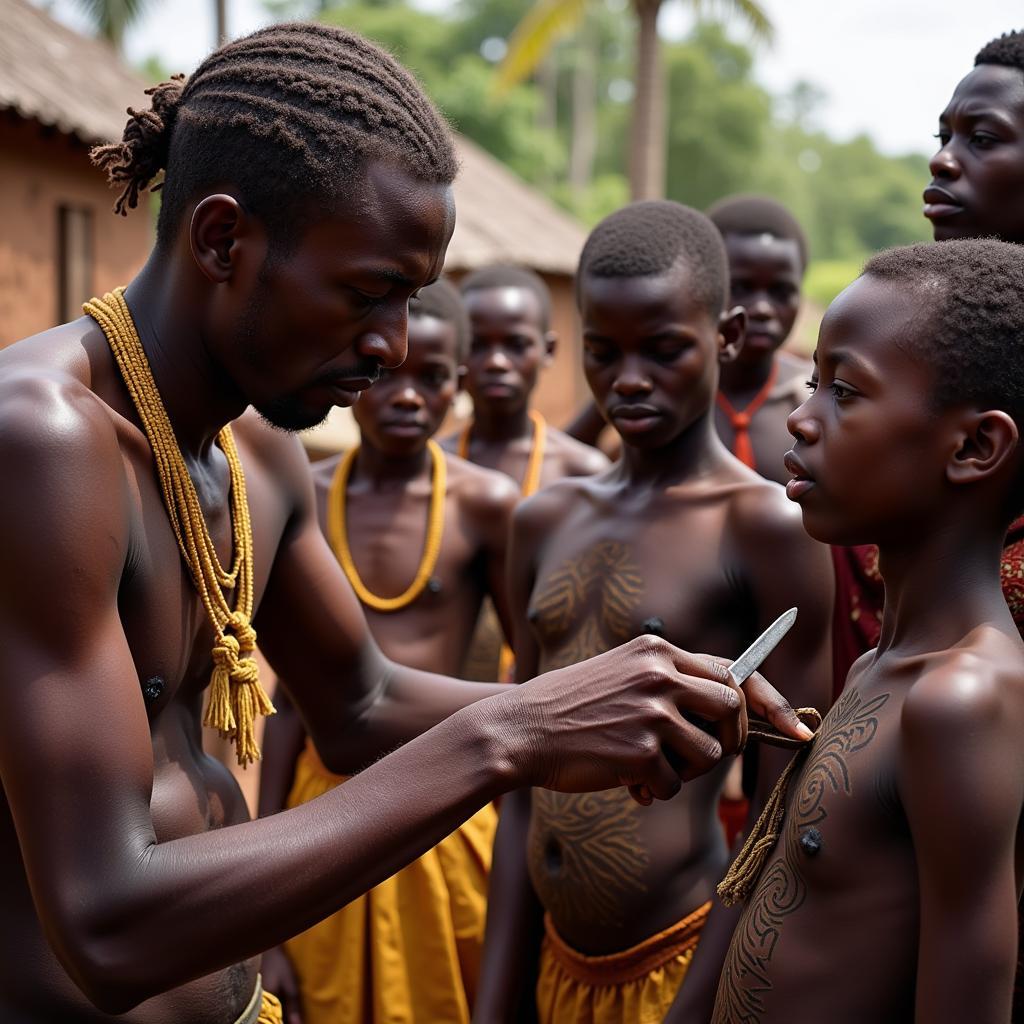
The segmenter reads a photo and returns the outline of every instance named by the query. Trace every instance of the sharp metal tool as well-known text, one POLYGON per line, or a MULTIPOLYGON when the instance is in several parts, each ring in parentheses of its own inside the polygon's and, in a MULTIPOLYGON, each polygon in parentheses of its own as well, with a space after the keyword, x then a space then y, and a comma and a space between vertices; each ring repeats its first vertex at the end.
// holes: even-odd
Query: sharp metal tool
POLYGON ((729 665, 728 670, 734 682, 741 686, 761 665, 791 628, 797 619, 797 608, 791 608, 776 619, 746 650, 743 654, 729 665))

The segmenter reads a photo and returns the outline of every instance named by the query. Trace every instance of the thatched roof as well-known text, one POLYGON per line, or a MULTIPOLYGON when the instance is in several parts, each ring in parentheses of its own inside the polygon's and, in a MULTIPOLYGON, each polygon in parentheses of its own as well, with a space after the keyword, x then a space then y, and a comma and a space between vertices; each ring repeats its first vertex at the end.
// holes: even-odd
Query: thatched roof
MULTIPOLYGON (((89 143, 120 139, 128 106, 148 106, 144 81, 103 41, 80 36, 25 0, 0 0, 0 110, 6 109, 89 143)), ((520 263, 547 274, 572 275, 586 234, 580 224, 469 139, 455 137, 461 170, 454 188, 458 220, 445 267, 458 273, 496 262, 520 263)))
POLYGON ((80 36, 25 0, 0 0, 0 110, 6 109, 89 143, 120 139, 125 123, 127 106, 146 106, 145 84, 104 41, 80 36))

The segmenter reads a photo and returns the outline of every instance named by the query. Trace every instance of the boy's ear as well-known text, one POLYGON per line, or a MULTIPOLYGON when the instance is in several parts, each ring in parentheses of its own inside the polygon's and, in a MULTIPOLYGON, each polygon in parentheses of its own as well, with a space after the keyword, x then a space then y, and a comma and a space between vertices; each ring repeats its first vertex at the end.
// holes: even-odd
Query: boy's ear
POLYGON ((557 347, 557 333, 549 330, 543 335, 543 365, 545 368, 551 365, 553 361, 557 347))
POLYGON ((983 411, 966 414, 961 430, 958 447, 947 463, 946 476, 952 484, 970 484, 992 476, 1001 471, 1016 452, 1019 439, 1019 431, 1012 417, 1002 410, 983 411))
POLYGON ((737 305, 722 313, 719 319, 718 331, 719 337, 719 363, 729 363, 736 359, 742 348, 745 337, 747 318, 745 308, 737 305))
POLYGON ((230 279, 237 270, 239 261, 248 250, 254 238, 254 222, 234 197, 224 194, 215 194, 204 198, 193 211, 189 227, 189 244, 194 259, 203 274, 215 285, 230 279))

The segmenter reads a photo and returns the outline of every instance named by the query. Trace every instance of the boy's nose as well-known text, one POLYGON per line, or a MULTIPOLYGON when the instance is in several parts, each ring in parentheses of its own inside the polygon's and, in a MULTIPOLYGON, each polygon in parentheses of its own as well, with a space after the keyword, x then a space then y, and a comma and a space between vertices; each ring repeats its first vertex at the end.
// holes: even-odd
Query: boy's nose
POLYGON ((421 396, 411 383, 407 383, 399 388, 393 397, 392 403, 396 408, 416 410, 422 407, 423 401, 421 396))
POLYGON ((961 170, 959 164, 952 150, 951 143, 947 143, 932 156, 929 162, 929 169, 933 177, 947 180, 960 178, 961 170))
POLYGON ((790 413, 787 419, 787 428, 793 437, 808 444, 813 444, 821 434, 818 423, 811 413, 810 406, 815 395, 811 394, 803 403, 790 413))
POLYGON ((652 384, 649 378, 640 369, 626 365, 615 379, 613 386, 614 391, 621 396, 630 396, 638 394, 648 394, 652 389, 652 384))
POLYGON ((506 353, 500 347, 495 347, 488 351, 484 364, 484 369, 490 371, 496 371, 503 372, 509 368, 510 363, 506 353))

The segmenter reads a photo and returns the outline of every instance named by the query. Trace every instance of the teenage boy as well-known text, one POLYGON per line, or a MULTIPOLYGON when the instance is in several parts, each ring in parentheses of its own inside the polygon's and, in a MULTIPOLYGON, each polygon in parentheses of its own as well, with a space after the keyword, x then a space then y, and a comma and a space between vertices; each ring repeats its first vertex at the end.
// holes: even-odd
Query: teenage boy
MULTIPOLYGON (((470 331, 457 290, 443 279, 423 289, 410 303, 407 361, 377 382, 353 409, 361 439, 358 448, 314 466, 318 514, 322 529, 363 606, 369 628, 386 656, 408 667, 449 674, 459 671, 484 594, 490 594, 501 616, 506 616, 505 550, 517 490, 507 477, 445 453, 432 441, 454 399, 470 331)), ((294 982, 277 952, 265 958, 264 975, 287 1009, 300 1004, 304 1024, 370 1024, 404 1015, 408 1020, 468 1022, 483 940, 487 878, 496 821, 493 805, 487 805, 432 851, 284 946, 294 982)), ((263 815, 308 802, 344 781, 326 770, 307 741, 298 716, 284 700, 266 730, 260 811, 263 815)))
MULTIPOLYGON (((706 216, 672 202, 642 202, 610 215, 590 235, 580 259, 577 292, 583 327, 585 373, 596 403, 623 440, 622 458, 598 476, 563 480, 522 505, 515 515, 509 577, 518 677, 582 660, 639 633, 652 632, 682 643, 700 637, 718 650, 737 654, 782 611, 796 604, 801 611, 794 633, 766 663, 795 705, 828 706, 831 574, 827 549, 808 540, 780 489, 734 459, 714 432, 713 411, 720 359, 731 357, 743 339, 744 313, 726 306, 728 275, 722 239, 706 216)), ((707 921, 728 854, 716 813, 725 767, 663 806, 638 809, 621 788, 582 798, 549 798, 539 790, 515 792, 504 802, 496 849, 477 1019, 483 1022, 512 1020, 518 998, 534 999, 542 1024, 628 1024, 661 1021, 677 994, 707 921)), ((759 756, 761 786, 770 788, 786 760, 776 751, 759 756)))
POLYGON ((565 476, 591 475, 607 467, 608 461, 599 451, 550 426, 536 409, 531 408, 531 400, 542 370, 551 364, 558 338, 551 327, 551 296, 542 279, 530 269, 499 264, 472 272, 459 286, 471 325, 471 340, 462 383, 473 402, 473 420, 442 443, 445 448, 474 463, 506 473, 518 483, 524 497, 565 476))
POLYGON ((714 1018, 717 1024, 770 1024, 793 1021, 1008 1024, 1017 942, 1017 903, 1022 890, 1024 783, 1024 648, 1001 592, 999 567, 1006 528, 1024 499, 1020 430, 1024 424, 1024 249, 997 241, 965 240, 890 250, 869 261, 862 276, 831 305, 821 325, 812 396, 790 417, 789 497, 800 505, 807 532, 828 544, 878 544, 887 593, 880 646, 855 665, 842 696, 797 764, 778 835, 734 935, 723 973, 714 1018))
POLYGON ((743 345, 735 359, 722 365, 714 419, 720 436, 736 457, 768 479, 784 484, 788 478, 781 458, 790 446, 786 418, 803 400, 810 371, 810 362, 782 349, 793 328, 800 306, 802 282, 807 263, 807 242, 802 228, 786 207, 767 197, 756 195, 730 196, 713 205, 707 214, 722 235, 729 263, 731 304, 743 307, 748 321, 743 345))

